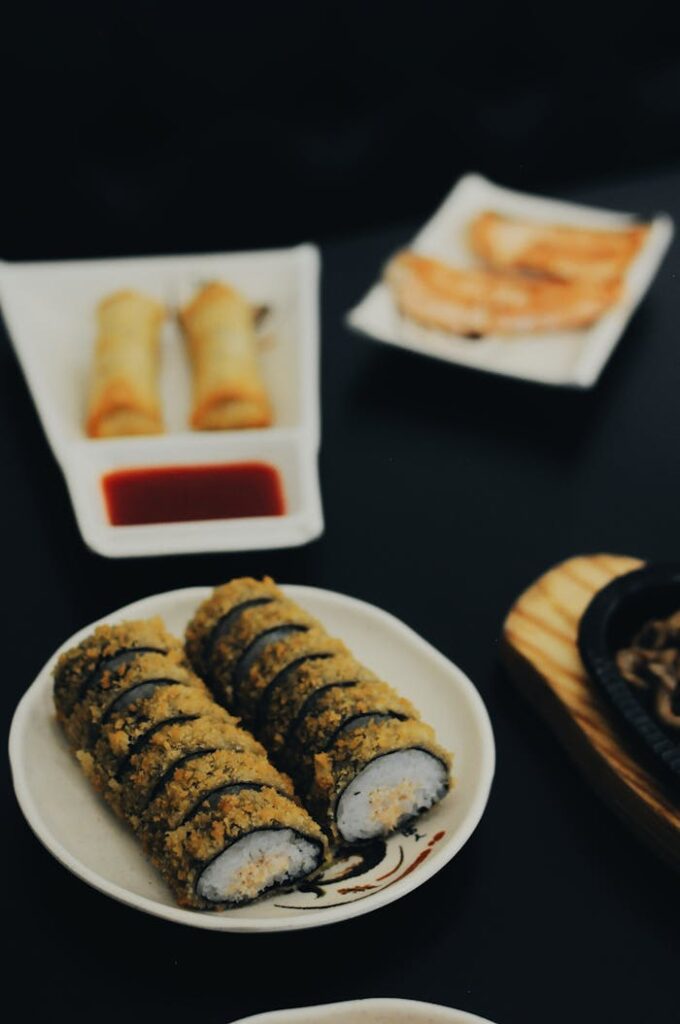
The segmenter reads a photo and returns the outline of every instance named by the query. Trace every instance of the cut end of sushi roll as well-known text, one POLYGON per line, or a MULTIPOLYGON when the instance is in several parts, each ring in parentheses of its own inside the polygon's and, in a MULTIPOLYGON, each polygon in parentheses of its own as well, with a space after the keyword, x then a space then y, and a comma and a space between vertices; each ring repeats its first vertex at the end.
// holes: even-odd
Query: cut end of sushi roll
POLYGON ((450 781, 448 767, 437 757, 423 749, 411 748, 391 752, 377 757, 359 772, 346 787, 338 801, 336 811, 336 826, 341 839, 347 843, 369 840, 388 834, 416 816, 428 810, 447 793, 450 781))
POLYGON ((272 889, 290 886, 307 877, 320 866, 323 853, 321 845, 289 828, 271 828, 249 833, 235 842, 213 859, 200 875, 196 884, 197 895, 208 903, 234 906, 252 902, 272 889))

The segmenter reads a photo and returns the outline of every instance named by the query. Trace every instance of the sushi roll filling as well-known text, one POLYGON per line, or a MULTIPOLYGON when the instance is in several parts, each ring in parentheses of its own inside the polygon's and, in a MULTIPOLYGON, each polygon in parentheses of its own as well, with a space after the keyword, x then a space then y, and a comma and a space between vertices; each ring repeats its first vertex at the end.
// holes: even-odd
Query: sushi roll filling
POLYGON ((291 885, 317 868, 321 859, 321 845, 289 827, 279 828, 265 828, 249 832, 215 856, 201 872, 196 883, 196 894, 209 903, 235 906, 257 899, 269 890, 286 884, 291 885))
POLYGON ((343 840, 348 843, 371 839, 400 827, 410 819, 428 810, 444 796, 449 786, 448 766, 430 752, 420 748, 412 747, 380 755, 368 763, 345 788, 337 802, 335 815, 338 831, 343 840))

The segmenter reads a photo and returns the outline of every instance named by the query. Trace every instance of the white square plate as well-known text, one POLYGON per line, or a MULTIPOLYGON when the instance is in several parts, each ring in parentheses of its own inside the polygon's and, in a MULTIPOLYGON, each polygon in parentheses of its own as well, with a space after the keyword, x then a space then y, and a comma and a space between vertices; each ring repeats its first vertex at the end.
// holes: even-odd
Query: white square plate
MULTIPOLYGON (((595 384, 634 311, 652 282, 673 236, 673 223, 669 215, 661 214, 652 219, 650 234, 627 274, 627 296, 589 328, 512 337, 489 335, 479 340, 466 339, 422 327, 402 317, 398 311, 387 286, 380 280, 348 315, 347 324, 375 339, 450 362, 494 373, 551 385, 588 388, 595 384)), ((632 216, 516 192, 496 185, 479 175, 471 174, 460 179, 438 210, 411 242, 411 249, 457 265, 474 267, 475 259, 466 242, 466 229, 472 219, 485 210, 551 223, 594 228, 624 227, 632 221, 632 216)))
POLYGON ((318 383, 318 250, 312 245, 287 249, 245 253, 16 264, 0 263, 0 297, 7 327, 53 453, 64 473, 81 533, 90 548, 106 556, 136 556, 191 552, 248 550, 299 545, 319 536, 323 529, 317 462, 320 437, 318 383), (243 291, 254 304, 268 306, 267 335, 262 344, 262 368, 274 408, 274 426, 257 430, 205 432, 189 431, 190 375, 180 331, 172 314, 163 327, 161 386, 167 434, 157 436, 91 440, 83 432, 88 377, 95 333, 94 308, 105 294, 129 286, 151 293, 173 310, 207 279, 225 279, 243 291), (259 460, 275 465, 282 477, 287 513, 281 516, 113 527, 108 520, 101 483, 102 474, 121 468, 237 462, 259 460))

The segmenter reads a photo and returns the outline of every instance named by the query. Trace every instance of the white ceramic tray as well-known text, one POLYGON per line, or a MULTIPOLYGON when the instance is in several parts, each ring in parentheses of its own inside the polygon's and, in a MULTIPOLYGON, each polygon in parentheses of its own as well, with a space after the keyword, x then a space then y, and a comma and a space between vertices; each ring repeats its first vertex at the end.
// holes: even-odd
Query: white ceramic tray
POLYGON ((297 248, 245 253, 46 263, 0 264, 0 297, 6 324, 52 450, 64 473, 81 533, 92 550, 111 557, 283 547, 303 544, 323 532, 317 464, 320 437, 318 385, 318 250, 312 245, 297 248), (270 308, 261 348, 263 372, 274 405, 274 426, 262 430, 193 432, 187 428, 190 399, 190 375, 182 340, 174 316, 165 321, 162 340, 162 394, 167 433, 161 436, 90 440, 83 432, 88 376, 94 341, 96 304, 105 294, 127 286, 147 291, 174 309, 204 281, 219 278, 234 284, 255 304, 270 308), (120 468, 223 463, 254 460, 270 463, 280 471, 286 502, 286 514, 281 516, 137 526, 110 526, 101 485, 102 474, 120 468))
POLYGON ((270 1012, 242 1019, 238 1024, 493 1024, 486 1019, 460 1010, 418 1001, 386 998, 360 1000, 270 1012))
MULTIPOLYGON (((59 652, 50 659, 18 705, 10 732, 10 756, 15 790, 21 809, 36 835, 63 865, 96 889, 132 907, 169 920, 205 929, 239 932, 263 932, 310 928, 358 916, 386 905, 417 888, 451 860, 472 834, 485 808, 493 775, 495 756, 493 736, 487 712, 477 690, 464 673, 399 620, 369 604, 340 594, 309 587, 285 586, 286 593, 320 619, 332 634, 342 637, 358 658, 393 684, 435 726, 439 741, 455 755, 456 786, 439 805, 417 820, 415 827, 390 837, 382 850, 375 844, 330 869, 313 890, 278 893, 251 906, 222 912, 202 912, 178 908, 155 869, 146 861, 136 840, 93 791, 69 750, 54 716, 51 672, 59 652)), ((180 636, 198 604, 212 592, 199 586, 149 597, 105 617, 105 622, 161 615, 171 631, 180 636)), ((80 641, 93 629, 91 624, 66 641, 60 651, 80 641)))
MULTIPOLYGON (((488 336, 478 340, 466 339, 422 327, 400 316, 387 285, 378 281, 346 318, 350 326, 375 339, 452 363, 539 383, 585 389, 594 385, 622 335, 631 316, 652 282, 673 236, 673 223, 670 217, 662 214, 653 219, 651 232, 627 274, 627 297, 589 328, 512 337, 488 336)), ((551 223, 597 228, 620 228, 632 221, 630 215, 525 194, 501 187, 476 174, 469 174, 459 181, 434 215, 409 244, 416 251, 462 266, 475 266, 475 259, 466 241, 466 229, 472 219, 484 210, 551 223)))

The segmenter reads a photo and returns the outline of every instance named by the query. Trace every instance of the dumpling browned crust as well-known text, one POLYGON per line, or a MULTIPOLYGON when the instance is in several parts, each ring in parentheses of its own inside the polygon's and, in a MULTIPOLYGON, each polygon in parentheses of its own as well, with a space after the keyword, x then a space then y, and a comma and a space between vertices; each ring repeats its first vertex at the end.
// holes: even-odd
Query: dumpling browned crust
POLYGON ((472 222, 469 235, 471 245, 476 254, 489 266, 496 269, 528 272, 567 281, 581 281, 601 284, 621 280, 649 233, 648 225, 638 225, 614 230, 586 229, 562 225, 551 225, 507 217, 491 212, 483 212, 472 222))
POLYGON ((403 251, 393 258, 386 269, 385 278, 403 315, 429 328, 438 329, 459 335, 476 337, 494 333, 511 335, 583 327, 595 321, 621 297, 621 285, 615 281, 587 281, 569 282, 527 277, 491 270, 458 268, 411 251, 403 251))

